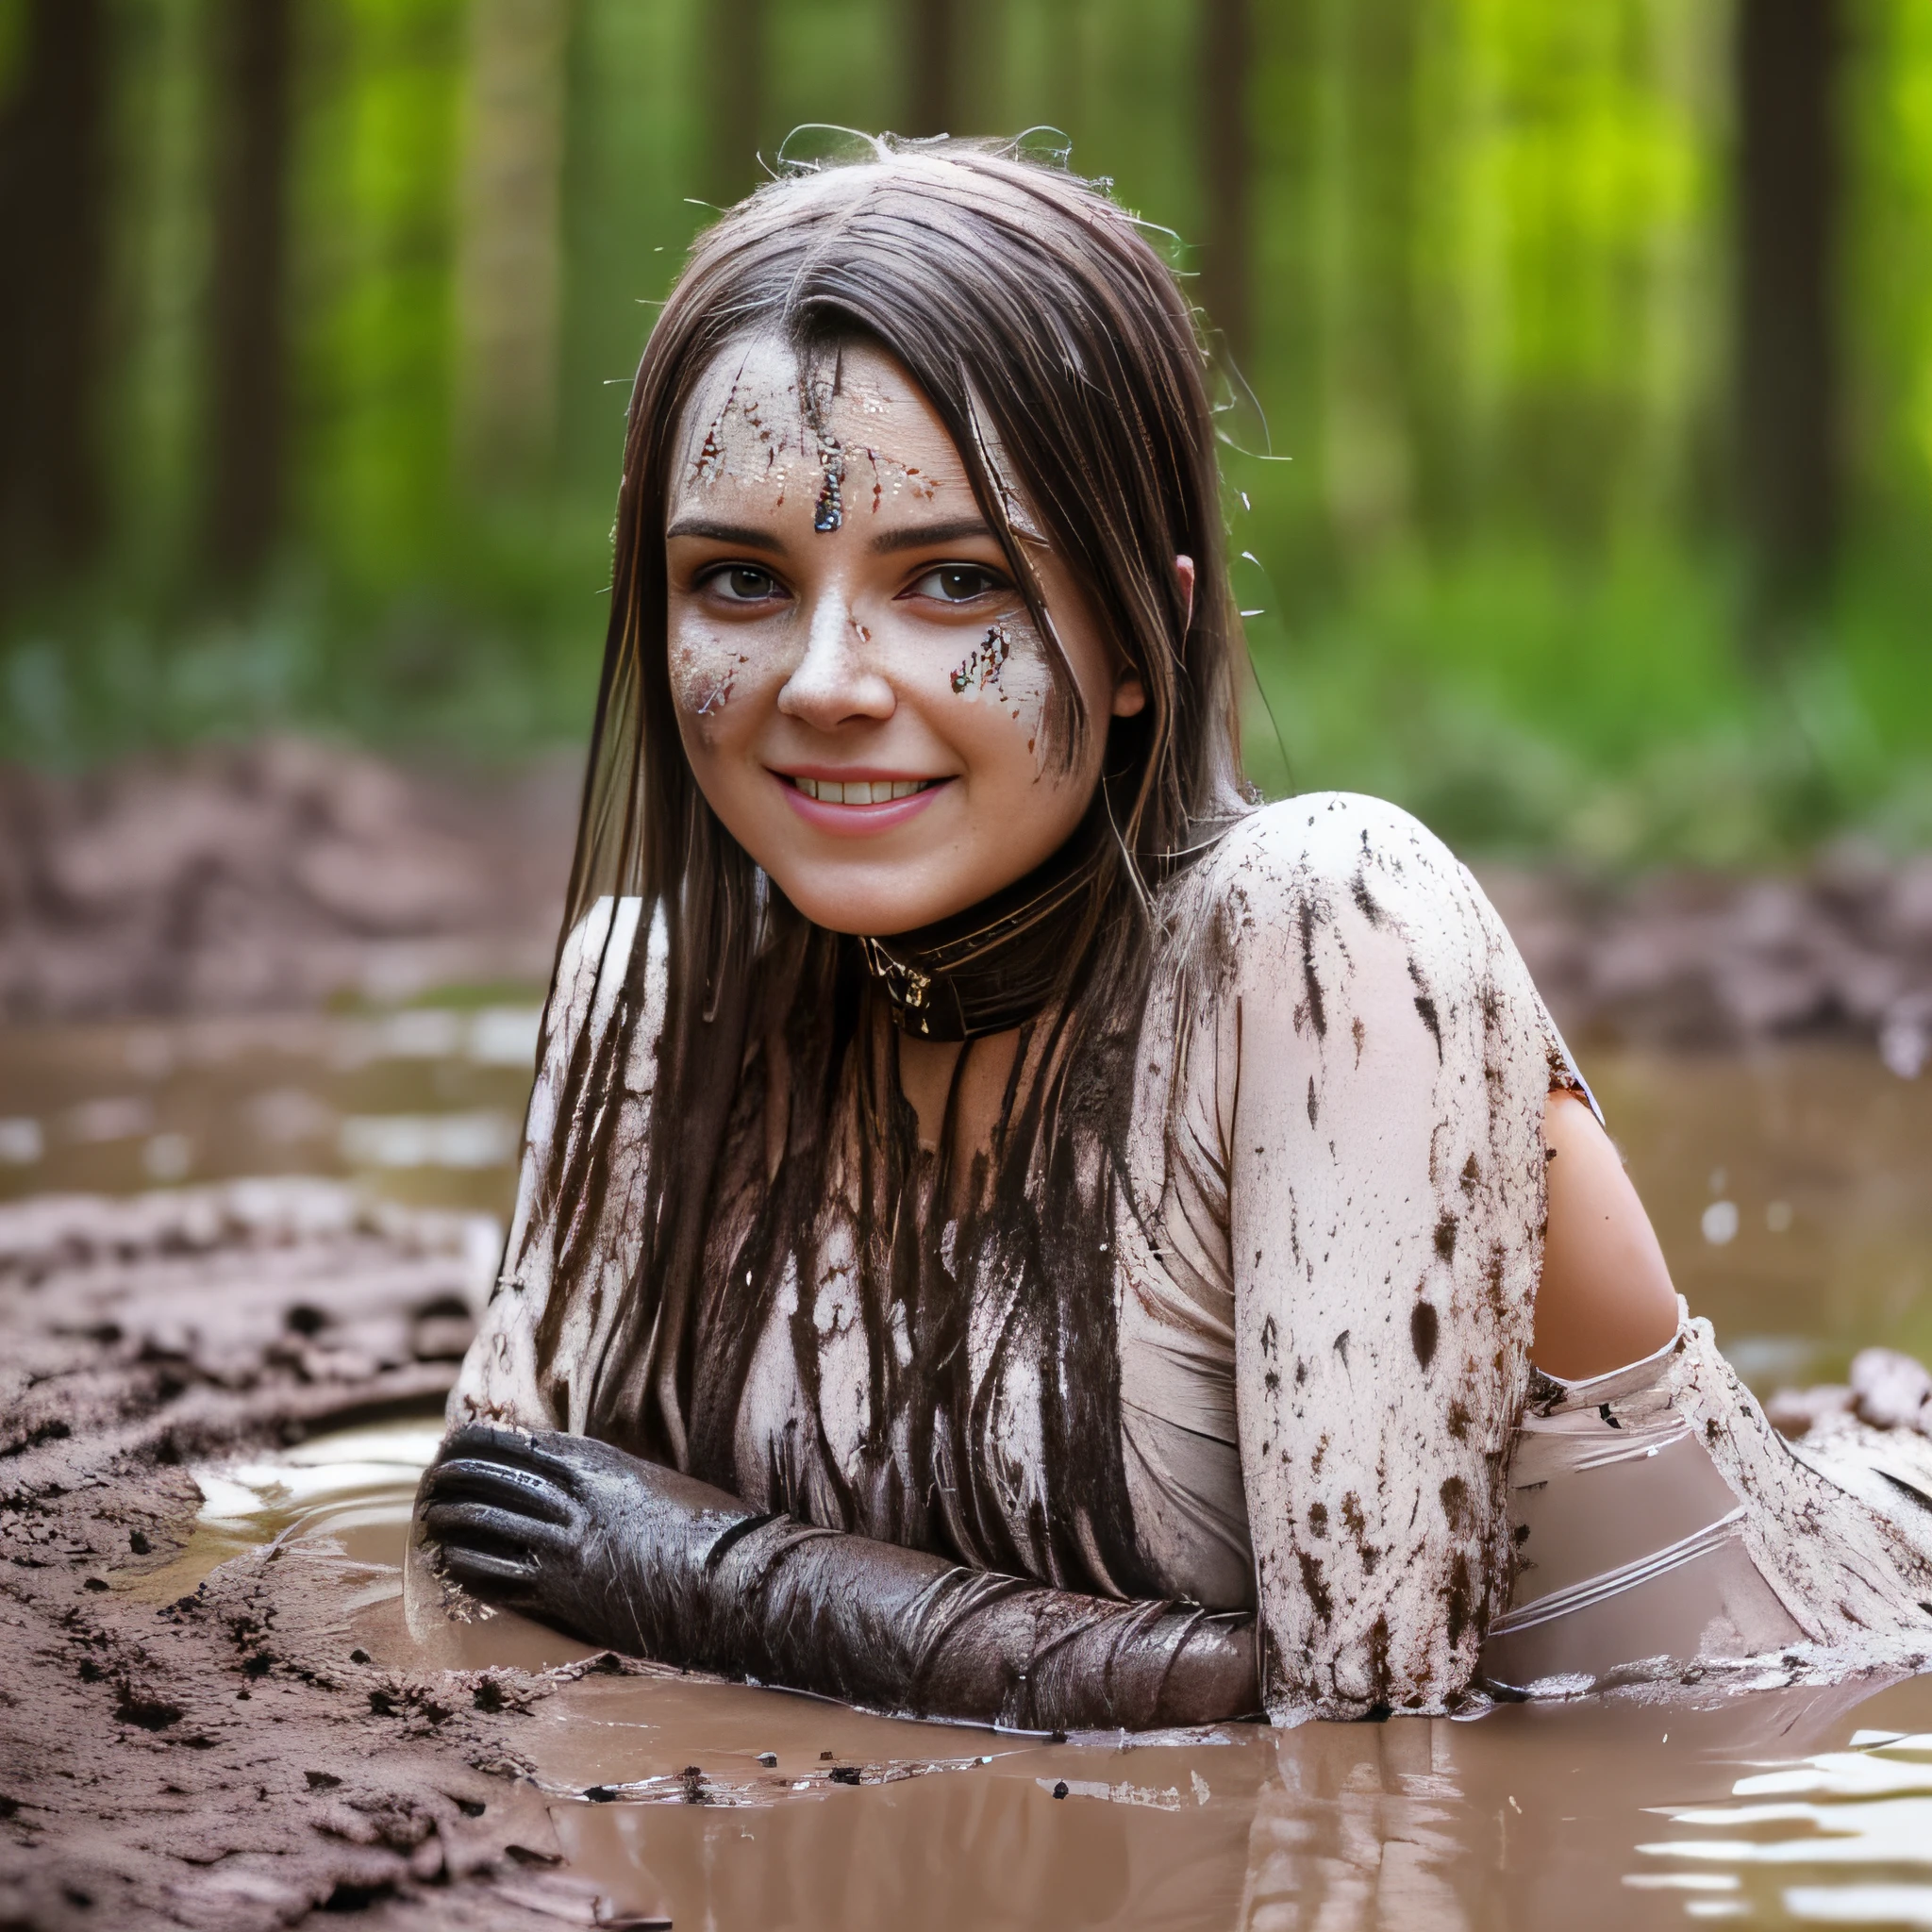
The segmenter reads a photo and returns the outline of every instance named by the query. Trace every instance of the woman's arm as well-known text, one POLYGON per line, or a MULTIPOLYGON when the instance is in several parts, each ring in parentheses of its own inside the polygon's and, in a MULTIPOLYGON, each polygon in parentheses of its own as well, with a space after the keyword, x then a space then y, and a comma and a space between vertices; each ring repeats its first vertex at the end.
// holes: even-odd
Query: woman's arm
POLYGON ((573 1109, 573 1096, 583 1090, 572 1070, 584 1055, 609 1057, 628 988, 643 905, 636 898, 600 898, 565 938, 545 1010, 538 1067, 526 1115, 517 1198, 500 1275, 446 1407, 451 1426, 481 1418, 533 1428, 581 1428, 589 1392, 581 1377, 557 1374, 552 1364, 598 1358, 603 1332, 625 1303, 620 1293, 561 1294, 556 1277, 561 1242, 571 1231, 618 1279, 635 1273, 643 1159, 664 1001, 665 932, 661 916, 649 922, 639 994, 644 1006, 610 1098, 619 1117, 610 1141, 612 1164, 627 1174, 627 1184, 597 1191, 595 1241, 584 1243, 584 1228, 568 1229, 557 1191, 558 1174, 571 1159, 584 1124, 573 1109))
POLYGON ((939 1557, 750 1511, 734 1497, 591 1438, 473 1425, 455 1431, 425 1478, 419 1505, 424 1534, 441 1545, 443 1572, 474 1592, 611 1649, 817 1692, 871 1707, 1039 1729, 1149 1728, 1248 1716, 1259 1706, 1252 1620, 1163 1603, 1112 1603, 954 1565, 939 1557))
MULTIPOLYGON (((636 900, 601 900, 571 934, 559 959, 530 1108, 517 1204, 502 1276, 448 1407, 452 1430, 419 1498, 420 1524, 448 1574, 476 1593, 615 1649, 891 1708, 1046 1729, 1208 1724, 1258 1708, 1253 1622, 1160 1603, 1124 1605, 958 1568, 932 1556, 750 1513, 737 1499, 582 1435, 587 1388, 545 1365, 593 1359, 603 1351, 594 1322, 614 1320, 623 1293, 561 1295, 556 1277, 566 1217, 555 1189, 581 1124, 570 1114, 573 1063, 611 1050, 642 908, 636 900)), ((636 1270, 637 1211, 663 998, 664 929, 650 924, 639 1020, 614 1097, 620 1117, 609 1163, 627 1184, 596 1191, 594 1241, 620 1286, 636 1270)))
POLYGON ((1267 1706, 1275 1718, 1360 1716, 1380 1709, 1445 1710, 1472 1681, 1488 1622, 1510 1585, 1504 1485, 1510 1439, 1525 1392, 1544 1209, 1542 1124, 1555 1036, 1522 962, 1471 876, 1424 827, 1390 805, 1331 793, 1287 802, 1257 814, 1223 842, 1207 883, 1217 924, 1199 947, 1203 1023, 1211 1032, 1217 1121, 1229 1177, 1239 1438, 1265 1637, 1267 1706))
POLYGON ((1574 1381, 1641 1360, 1670 1341, 1679 1324, 1678 1299, 1652 1224, 1607 1134, 1580 1096, 1559 1090, 1547 1096, 1544 1133, 1549 1157, 1547 1225, 1535 1315, 1533 1360, 1544 1373, 1574 1381))

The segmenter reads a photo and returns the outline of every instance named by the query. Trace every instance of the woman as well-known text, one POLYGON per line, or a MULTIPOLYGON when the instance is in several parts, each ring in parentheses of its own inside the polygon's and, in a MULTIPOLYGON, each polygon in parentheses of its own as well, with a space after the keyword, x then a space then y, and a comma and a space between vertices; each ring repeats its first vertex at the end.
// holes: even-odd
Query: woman
POLYGON ((1203 364, 1186 298, 1126 215, 1077 177, 980 146, 880 147, 867 159, 774 181, 703 236, 645 350, 630 411, 608 654, 579 847, 503 1280, 451 1403, 452 1434, 424 1487, 422 1525, 450 1583, 621 1649, 899 1709, 1048 1728, 1453 1709, 1473 1686, 1871 1636, 1906 1648, 1932 1634, 1932 1544, 1904 1501, 1873 1507, 1788 1452, 1674 1296, 1653 1233, 1517 953, 1466 870, 1401 811, 1340 793, 1256 808, 1239 782, 1230 609, 1203 364))

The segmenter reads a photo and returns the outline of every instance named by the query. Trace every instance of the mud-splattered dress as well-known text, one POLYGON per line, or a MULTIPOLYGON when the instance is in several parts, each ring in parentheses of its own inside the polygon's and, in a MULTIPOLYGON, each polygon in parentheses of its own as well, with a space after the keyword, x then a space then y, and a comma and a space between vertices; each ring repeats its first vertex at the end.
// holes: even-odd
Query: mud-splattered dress
MULTIPOLYGON (((1056 1256, 1052 1225, 1015 1229, 911 1174, 898 1213, 940 1217, 941 1268, 906 1286, 897 1234, 862 1224, 867 1131, 855 1074, 831 1106, 827 1195, 808 1252, 776 1254, 756 1237, 772 1177, 762 1109, 748 1104, 732 1127, 710 1241, 689 1463, 753 1506, 1106 1596, 1168 1596, 1259 1614, 1266 1702, 1274 1719, 1451 1708, 1474 1682, 1575 1681, 1652 1657, 1708 1663, 1802 1643, 1861 1658, 1932 1651, 1932 1507, 1905 1475, 1792 1453, 1693 1320, 1656 1359, 1585 1385, 1537 1374, 1528 1357, 1545 1210, 1544 1097, 1580 1079, 1508 936, 1469 873, 1418 822, 1372 798, 1322 793, 1254 811, 1165 891, 1145 1009, 1123 1036, 1116 1108, 1091 1132, 1033 1153, 1041 1173, 1062 1158, 1110 1237, 1095 1270, 1056 1256), (708 1379, 707 1350, 736 1367, 708 1379)), ((564 946, 528 1125, 529 1145, 503 1281, 452 1399, 451 1413, 582 1432, 614 1326, 649 1318, 625 1291, 636 1273, 641 1158, 664 993, 664 929, 634 901, 603 901, 564 946), (605 1183, 566 1227, 545 1188, 561 1141, 588 1129, 559 1107, 573 1049, 612 1040, 625 1001, 640 1004, 605 1183)), ((1029 1035, 1013 1091, 1024 1095, 1041 1045, 1029 1035)))

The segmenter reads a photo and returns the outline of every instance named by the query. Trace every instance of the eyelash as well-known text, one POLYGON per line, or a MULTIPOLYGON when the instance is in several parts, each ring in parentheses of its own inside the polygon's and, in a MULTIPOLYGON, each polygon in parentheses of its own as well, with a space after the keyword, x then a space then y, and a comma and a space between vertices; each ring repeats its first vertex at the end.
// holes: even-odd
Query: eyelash
POLYGON ((699 578, 699 589, 710 591, 715 590, 724 600, 735 604, 747 605, 779 601, 782 590, 775 577, 762 567, 735 563, 726 563, 708 570, 699 578), (721 587, 730 577, 741 574, 761 578, 768 588, 762 595, 750 597, 727 596, 721 587))
POLYGON ((1003 577, 989 567, 974 563, 948 563, 932 567, 922 574, 909 588, 908 594, 919 591, 920 586, 930 580, 950 574, 971 574, 982 579, 981 587, 964 597, 933 596, 936 602, 960 605, 975 602, 980 598, 1009 588, 1003 577))
MULTIPOLYGON (((739 563, 724 563, 707 570, 699 579, 699 589, 713 590, 726 601, 742 606, 780 601, 785 593, 777 579, 762 567, 739 563), (722 588, 729 577, 740 575, 758 577, 768 588, 760 596, 729 596, 722 588)), ((963 597, 947 597, 936 592, 925 593, 935 602, 951 605, 967 605, 1010 587, 1001 575, 987 566, 974 563, 950 563, 934 566, 922 573, 902 595, 920 593, 920 586, 949 574, 971 575, 981 579, 980 587, 963 597)))

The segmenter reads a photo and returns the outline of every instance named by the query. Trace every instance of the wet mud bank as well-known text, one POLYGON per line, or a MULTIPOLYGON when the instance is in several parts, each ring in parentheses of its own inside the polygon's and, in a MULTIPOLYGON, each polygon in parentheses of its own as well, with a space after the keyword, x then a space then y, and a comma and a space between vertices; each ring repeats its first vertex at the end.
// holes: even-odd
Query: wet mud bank
MULTIPOLYGON (((550 971, 570 854, 582 765, 574 754, 491 777, 394 764, 339 747, 286 737, 64 777, 0 766, 0 1025, 130 1016, 292 1010, 347 994, 388 1003, 453 982, 542 981, 550 971)), ((1577 1038, 1686 1048, 1817 1035, 1878 1041, 1896 1068, 1915 1071, 1932 1052, 1932 854, 1898 858, 1845 842, 1790 874, 1746 877, 1672 871, 1624 882, 1590 877, 1565 866, 1476 865, 1561 1026, 1577 1038)))
POLYGON ((1666 872, 1623 883, 1589 878, 1558 865, 1531 870, 1477 864, 1477 871, 1557 1018, 1574 1041, 1670 1048, 1734 1048, 1766 1041, 1818 1038, 1875 1041, 1895 1073, 1912 1078, 1932 1054, 1932 854, 1900 859, 1848 842, 1824 851, 1803 871, 1760 876, 1666 872))
POLYGON ((274 739, 66 777, 0 766, 0 1025, 145 1015, 295 1010, 345 995, 381 1002, 406 1000, 433 986, 547 978, 570 860, 582 761, 569 754, 503 775, 404 768, 309 740, 274 739))
POLYGON ((494 1238, 462 1217, 365 1208, 347 1188, 299 1182, 230 1186, 120 1202, 51 1197, 0 1210, 0 1926, 250 1928, 294 1923, 313 1908, 368 1910, 367 1924, 513 1927, 597 1923, 595 1894, 559 1872, 556 1836, 519 1746, 529 1710, 555 1688, 552 1678, 513 1669, 414 1673, 377 1663, 351 1630, 356 1563, 335 1541, 279 1542, 241 1555, 187 1587, 200 1495, 190 1463, 288 1441, 349 1420, 435 1408, 453 1377, 494 1238))

